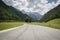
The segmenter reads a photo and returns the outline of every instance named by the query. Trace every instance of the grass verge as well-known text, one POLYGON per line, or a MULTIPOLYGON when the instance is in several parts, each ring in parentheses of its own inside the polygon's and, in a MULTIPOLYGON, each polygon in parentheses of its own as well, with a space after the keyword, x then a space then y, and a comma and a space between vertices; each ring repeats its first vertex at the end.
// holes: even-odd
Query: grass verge
POLYGON ((23 22, 0 22, 0 31, 3 30, 15 27, 22 26, 23 24, 23 22))
POLYGON ((38 25, 45 26, 57 29, 60 29, 60 17, 59 19, 55 19, 45 23, 36 22, 32 22, 31 24, 38 25))

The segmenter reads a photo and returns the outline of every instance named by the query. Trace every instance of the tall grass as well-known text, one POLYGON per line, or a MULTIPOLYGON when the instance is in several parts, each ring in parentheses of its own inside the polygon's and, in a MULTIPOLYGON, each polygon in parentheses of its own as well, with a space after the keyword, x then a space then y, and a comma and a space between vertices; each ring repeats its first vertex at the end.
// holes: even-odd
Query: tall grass
POLYGON ((23 22, 0 22, 0 30, 3 30, 11 28, 16 27, 23 25, 23 22))

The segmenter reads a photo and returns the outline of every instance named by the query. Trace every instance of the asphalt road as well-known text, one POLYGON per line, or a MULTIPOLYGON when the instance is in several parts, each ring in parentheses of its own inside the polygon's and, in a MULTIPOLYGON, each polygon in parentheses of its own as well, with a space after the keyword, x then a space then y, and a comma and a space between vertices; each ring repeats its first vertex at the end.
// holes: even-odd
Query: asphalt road
POLYGON ((37 25, 26 24, 21 27, 8 31, 4 32, 0 32, 0 40, 60 40, 60 30, 51 28, 39 26, 37 25))

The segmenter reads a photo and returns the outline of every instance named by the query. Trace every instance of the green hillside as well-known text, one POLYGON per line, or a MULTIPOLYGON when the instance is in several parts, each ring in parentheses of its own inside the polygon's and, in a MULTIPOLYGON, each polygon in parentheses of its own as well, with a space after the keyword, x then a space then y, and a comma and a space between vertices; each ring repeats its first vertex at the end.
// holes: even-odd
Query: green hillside
POLYGON ((46 23, 58 24, 60 24, 60 18, 56 19, 55 19, 48 22, 46 23))
POLYGON ((8 6, 3 2, 1 1, 3 0, 0 0, 0 21, 8 21, 13 20, 17 21, 15 20, 24 21, 24 18, 27 17, 29 17, 25 14, 24 14, 20 11, 19 11, 16 9, 10 6, 8 6), (24 17, 23 18, 23 16, 24 16, 24 17))
POLYGON ((58 5, 58 6, 48 12, 44 15, 40 21, 41 22, 45 22, 58 18, 60 18, 60 5, 58 5))
POLYGON ((60 29, 60 18, 56 19, 49 21, 43 25, 50 27, 60 29))

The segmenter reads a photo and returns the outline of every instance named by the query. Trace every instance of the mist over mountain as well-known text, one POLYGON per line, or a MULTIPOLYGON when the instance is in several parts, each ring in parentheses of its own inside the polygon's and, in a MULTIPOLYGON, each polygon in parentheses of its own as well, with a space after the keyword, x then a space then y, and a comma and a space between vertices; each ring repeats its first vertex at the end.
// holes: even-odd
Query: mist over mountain
POLYGON ((42 15, 36 12, 30 12, 26 14, 30 17, 31 17, 32 20, 37 21, 41 19, 42 15))
POLYGON ((25 15, 26 14, 30 17, 32 21, 39 21, 42 17, 44 15, 39 14, 41 13, 35 12, 25 12, 24 10, 22 11, 25 15))

